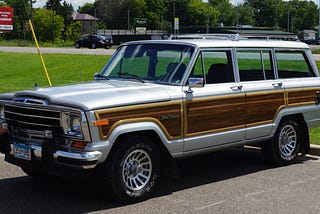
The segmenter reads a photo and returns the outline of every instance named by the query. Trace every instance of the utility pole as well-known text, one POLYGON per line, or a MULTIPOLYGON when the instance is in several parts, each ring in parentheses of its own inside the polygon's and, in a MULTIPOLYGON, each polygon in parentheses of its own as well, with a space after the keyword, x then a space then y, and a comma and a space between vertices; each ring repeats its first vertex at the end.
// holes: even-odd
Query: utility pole
POLYGON ((32 12, 33 7, 33 3, 36 3, 36 0, 30 0, 30 20, 32 20, 33 14, 33 10, 32 12))
POLYGON ((176 34, 175 25, 175 2, 173 2, 173 30, 174 36, 176 34))
POLYGON ((128 9, 127 12, 127 28, 129 34, 130 28, 130 9, 128 9))
POLYGON ((319 15, 318 26, 318 38, 320 38, 320 0, 318 2, 319 15))
POLYGON ((55 17, 55 9, 54 5, 55 7, 54 3, 56 2, 52 1, 52 34, 53 38, 52 36, 52 41, 54 44, 55 36, 55 19, 54 21, 55 17))

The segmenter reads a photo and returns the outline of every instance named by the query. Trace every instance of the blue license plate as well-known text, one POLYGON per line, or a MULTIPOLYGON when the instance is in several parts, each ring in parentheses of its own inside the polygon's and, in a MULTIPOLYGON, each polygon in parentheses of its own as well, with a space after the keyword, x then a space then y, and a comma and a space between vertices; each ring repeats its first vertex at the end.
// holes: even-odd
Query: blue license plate
POLYGON ((13 151, 14 157, 21 159, 27 160, 30 161, 31 159, 31 147, 30 145, 20 144, 17 143, 13 145, 13 151))

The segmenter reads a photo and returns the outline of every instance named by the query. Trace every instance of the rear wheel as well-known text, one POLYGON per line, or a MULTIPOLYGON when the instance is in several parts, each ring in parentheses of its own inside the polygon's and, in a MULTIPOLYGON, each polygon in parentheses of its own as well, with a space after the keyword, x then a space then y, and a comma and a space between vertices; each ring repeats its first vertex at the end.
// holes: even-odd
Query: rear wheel
POLYGON ((96 49, 96 44, 94 43, 92 43, 91 46, 92 49, 96 49))
POLYGON ((268 161, 274 164, 279 165, 284 165, 292 163, 297 158, 298 154, 302 141, 302 132, 298 123, 295 119, 286 119, 282 121, 277 130, 276 133, 270 142, 265 143, 263 147, 263 151, 268 161))
POLYGON ((148 136, 142 135, 134 135, 120 141, 121 146, 117 148, 113 155, 110 163, 108 163, 107 170, 107 186, 109 191, 116 200, 123 203, 134 203, 148 198, 155 190, 159 181, 161 169, 161 163, 158 146, 148 136))

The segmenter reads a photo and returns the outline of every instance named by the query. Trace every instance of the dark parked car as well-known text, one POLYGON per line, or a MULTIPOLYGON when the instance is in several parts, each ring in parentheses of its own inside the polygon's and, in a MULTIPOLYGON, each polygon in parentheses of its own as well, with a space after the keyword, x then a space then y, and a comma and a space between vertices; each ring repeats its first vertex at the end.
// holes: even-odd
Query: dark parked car
POLYGON ((75 42, 75 46, 76 48, 85 47, 91 48, 93 49, 101 47, 103 48, 107 48, 107 49, 111 47, 113 43, 112 38, 111 36, 92 35, 89 35, 84 37, 83 37, 75 42))

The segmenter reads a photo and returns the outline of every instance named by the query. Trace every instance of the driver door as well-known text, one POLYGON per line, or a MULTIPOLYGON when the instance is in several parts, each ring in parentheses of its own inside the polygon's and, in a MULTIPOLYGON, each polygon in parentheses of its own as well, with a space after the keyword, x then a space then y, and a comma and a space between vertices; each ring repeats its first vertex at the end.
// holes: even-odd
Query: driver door
POLYGON ((245 134, 245 95, 239 83, 235 82, 234 69, 231 50, 216 50, 214 51, 202 51, 199 56, 190 77, 197 78, 204 78, 205 82, 204 86, 200 88, 192 88, 192 92, 185 92, 185 117, 185 125, 184 129, 185 133, 185 141, 184 150, 185 152, 208 148, 226 144, 238 142, 244 140, 245 134))

